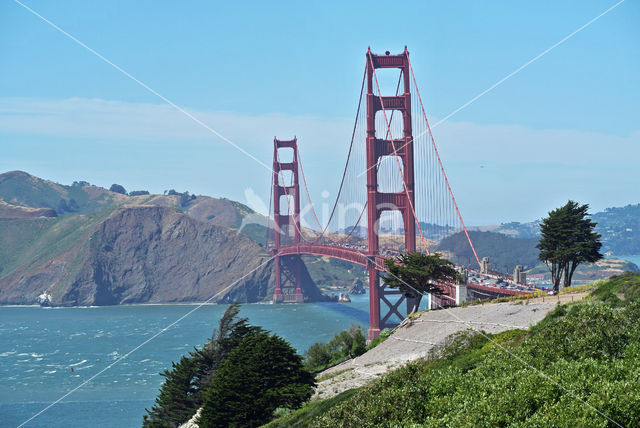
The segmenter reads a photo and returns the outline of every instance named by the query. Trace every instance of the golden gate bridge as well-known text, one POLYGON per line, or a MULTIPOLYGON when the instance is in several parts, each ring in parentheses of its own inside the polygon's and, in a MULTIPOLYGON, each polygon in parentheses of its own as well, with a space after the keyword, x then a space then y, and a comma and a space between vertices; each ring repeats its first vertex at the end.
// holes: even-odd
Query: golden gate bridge
MULTIPOLYGON (((321 224, 306 181, 297 139, 287 140, 274 139, 271 209, 273 227, 266 244, 275 257, 275 287, 273 302, 304 302, 301 280, 302 255, 324 256, 343 260, 363 266, 368 272, 370 311, 369 339, 377 337, 383 328, 395 326, 404 318, 399 308, 404 301, 408 310, 416 303, 396 289, 389 289, 380 280, 379 273, 385 271, 385 259, 404 252, 439 252, 456 263, 462 269, 483 268, 482 263, 473 245, 446 175, 428 120, 406 46, 402 53, 378 55, 368 50, 359 99, 346 162, 335 201, 325 224, 321 224), (389 72, 398 74, 395 95, 383 95, 378 74, 384 74, 387 79, 389 72), (301 223, 301 212, 311 213, 313 227, 304 227, 301 223), (302 198, 301 183, 306 198, 302 198)), ((438 284, 442 294, 431 296, 434 306, 442 307, 451 306, 465 300, 467 293, 478 296, 501 296, 526 293, 518 290, 494 288, 472 283, 460 284, 438 284)))

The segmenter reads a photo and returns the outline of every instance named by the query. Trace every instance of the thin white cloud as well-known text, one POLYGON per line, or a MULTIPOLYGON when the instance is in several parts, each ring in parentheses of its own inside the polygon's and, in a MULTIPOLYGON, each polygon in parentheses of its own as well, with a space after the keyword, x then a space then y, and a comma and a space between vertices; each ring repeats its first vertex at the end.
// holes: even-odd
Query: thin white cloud
MULTIPOLYGON (((0 133, 34 135, 70 138, 89 138, 146 142, 208 143, 223 146, 204 129, 170 107, 162 104, 132 103, 99 99, 73 98, 58 100, 23 98, 0 98, 0 133)), ((582 164, 591 162, 637 160, 640 154, 640 131, 628 136, 619 136, 575 130, 539 130, 517 125, 487 125, 464 122, 446 122, 436 130, 436 140, 444 158, 450 162, 535 163, 553 163, 582 164)), ((308 116, 291 116, 279 114, 250 115, 238 113, 201 111, 190 109, 191 113, 243 145, 247 150, 256 149, 263 151, 276 134, 279 138, 290 138, 297 135, 300 140, 301 150, 306 156, 327 154, 327 148, 337 149, 340 155, 346 151, 352 125, 350 119, 326 119, 308 116)))
MULTIPOLYGON (((132 103, 99 99, 73 98, 58 100, 23 98, 0 98, 0 132, 20 134, 43 135, 72 138, 122 139, 129 141, 208 142, 221 143, 205 129, 169 106, 162 104, 132 103)), ((329 121, 307 116, 290 117, 278 114, 251 115, 228 112, 212 112, 189 109, 189 112, 204 122, 215 127, 235 141, 244 142, 246 150, 251 146, 263 146, 277 135, 281 138, 292 138, 296 132, 307 136, 323 135, 332 140, 348 131, 350 121, 336 120, 329 121)))
POLYGON ((484 125, 462 122, 442 124, 437 131, 437 141, 440 141, 440 149, 443 155, 457 161, 520 164, 533 164, 531 163, 578 165, 590 164, 594 166, 606 162, 616 162, 637 161, 640 157, 640 130, 628 136, 609 135, 602 133, 573 130, 533 129, 518 125, 484 125))
MULTIPOLYGON (((491 125, 447 121, 434 131, 440 153, 465 216, 470 215, 472 223, 487 222, 489 217, 531 219, 538 217, 560 200, 570 197, 593 204, 598 209, 618 204, 635 202, 640 176, 634 172, 640 154, 640 131, 624 136, 575 130, 533 129, 518 125, 491 125), (487 214, 486 206, 493 207, 487 214)), ((200 159, 189 158, 189 162, 163 169, 162 178, 152 174, 155 180, 185 181, 187 187, 209 180, 213 183, 221 177, 235 176, 234 182, 224 184, 229 196, 242 201, 246 187, 260 186, 268 191, 269 172, 256 170, 258 166, 169 106, 95 99, 75 98, 59 100, 23 98, 0 98, 0 143, 9 143, 14 135, 43 142, 71 140, 95 143, 82 159, 84 168, 94 168, 108 161, 109 168, 125 171, 121 159, 97 159, 90 153, 101 153, 94 147, 102 142, 111 145, 121 143, 131 149, 164 146, 158 156, 165 152, 176 154, 175 148, 212 147, 204 152, 199 149, 191 152, 205 155, 211 167, 204 168, 200 159)), ((349 118, 328 119, 301 115, 266 114, 254 115, 230 112, 215 112, 189 109, 190 113, 219 131, 266 164, 271 162, 273 137, 285 138, 298 137, 306 175, 314 201, 322 201, 321 191, 336 191, 345 161, 353 124, 349 118)), ((14 158, 22 156, 32 164, 39 161, 37 153, 14 149, 10 155, 14 158)), ((222 190, 217 188, 199 190, 217 195, 222 190)))

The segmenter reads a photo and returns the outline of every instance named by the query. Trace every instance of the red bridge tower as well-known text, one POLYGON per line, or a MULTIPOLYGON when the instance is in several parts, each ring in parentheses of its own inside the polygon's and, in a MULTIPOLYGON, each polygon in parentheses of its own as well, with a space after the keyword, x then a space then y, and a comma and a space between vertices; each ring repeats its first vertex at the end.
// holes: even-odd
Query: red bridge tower
POLYGON ((300 198, 298 174, 298 156, 297 137, 292 140, 279 140, 274 137, 273 184, 274 218, 274 243, 273 250, 275 254, 275 289, 273 299, 273 303, 302 303, 304 299, 301 287, 301 273, 302 261, 299 255, 280 256, 278 253, 281 246, 300 245, 301 232, 300 225, 300 198), (291 162, 280 162, 280 149, 286 149, 291 148, 294 154, 291 162), (292 177, 291 185, 286 184, 283 171, 291 171, 292 177), (282 205, 281 200, 284 195, 286 202, 282 205))
MULTIPOLYGON (((375 260, 379 252, 378 234, 380 217, 384 211, 399 210, 403 218, 405 245, 405 252, 414 252, 416 248, 415 222, 412 209, 415 205, 414 190, 414 168, 409 61, 407 48, 399 55, 374 55, 369 48, 367 55, 367 94, 366 99, 367 121, 366 151, 367 169, 368 239, 369 261, 368 266, 370 302, 370 317, 369 340, 379 336, 381 329, 397 325, 389 319, 395 314, 401 322, 404 317, 397 311, 400 304, 407 299, 397 290, 392 290, 380 285, 378 270, 375 265, 375 260), (385 193, 378 191, 378 161, 382 156, 396 156, 402 164, 403 174, 403 192, 385 193), (375 70, 381 68, 396 68, 401 70, 404 92, 397 96, 380 96, 375 70), (376 136, 376 113, 385 115, 385 127, 379 135, 388 135, 389 112, 395 110, 402 114, 403 135, 389 135, 393 140, 381 139, 376 136), (391 295, 401 295, 394 304, 388 298, 391 295), (381 313, 381 301, 385 304, 385 313, 381 313), (378 92, 374 94, 374 85, 378 92)), ((407 311, 414 303, 407 301, 407 311)))

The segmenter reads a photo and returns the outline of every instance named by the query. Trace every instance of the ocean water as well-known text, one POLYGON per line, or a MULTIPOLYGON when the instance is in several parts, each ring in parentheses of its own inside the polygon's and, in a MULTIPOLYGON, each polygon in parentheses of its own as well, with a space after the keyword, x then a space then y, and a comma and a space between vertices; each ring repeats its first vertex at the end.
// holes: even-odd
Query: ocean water
MULTIPOLYGON (((19 426, 55 401, 61 400, 23 426, 32 427, 140 427, 145 408, 151 407, 163 379, 159 374, 195 346, 202 346, 211 335, 227 305, 204 305, 153 339, 156 334, 197 307, 193 305, 136 305, 107 307, 75 308, 0 307, 0 427, 19 426), (105 371, 86 384, 81 384, 108 367, 105 371), (127 358, 115 363, 129 352, 127 358)), ((316 341, 330 341, 334 333, 349 327, 354 322, 366 328, 368 324, 368 295, 352 296, 352 303, 289 304, 285 305, 257 304, 243 305, 240 314, 249 318, 251 324, 259 325, 284 337, 301 353, 316 341)))

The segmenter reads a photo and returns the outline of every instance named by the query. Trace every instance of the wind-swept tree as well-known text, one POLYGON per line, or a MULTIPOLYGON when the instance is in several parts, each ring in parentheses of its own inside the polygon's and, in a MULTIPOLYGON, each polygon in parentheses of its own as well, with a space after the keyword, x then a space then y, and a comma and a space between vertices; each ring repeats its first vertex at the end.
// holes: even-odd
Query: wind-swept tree
POLYGON ((216 427, 258 427, 272 420, 276 408, 295 409, 311 397, 315 383, 313 375, 304 369, 301 357, 285 340, 276 335, 270 335, 267 331, 247 335, 221 364, 205 394, 205 400, 197 423, 201 428, 216 427))
POLYGON ((240 307, 239 303, 233 303, 225 312, 212 336, 206 345, 182 357, 178 363, 172 363, 172 368, 161 373, 165 380, 152 407, 143 418, 143 427, 176 427, 190 419, 202 404, 204 400, 204 392, 209 386, 219 367, 232 350, 236 348, 243 338, 249 335, 264 332, 261 327, 249 325, 247 318, 238 318, 240 307))
POLYGON ((385 261, 388 274, 381 277, 390 288, 398 288, 402 291, 406 298, 413 302, 411 313, 415 312, 419 306, 421 298, 425 293, 441 294, 442 292, 438 285, 439 283, 454 282, 459 279, 459 273, 454 269, 454 264, 437 253, 427 255, 422 253, 414 252, 413 253, 403 254, 391 259, 385 261))
POLYGON ((540 251, 539 259, 545 263, 549 269, 551 274, 554 294, 559 291, 561 280, 563 287, 569 287, 576 268, 582 263, 594 263, 603 257, 600 251, 602 245, 599 239, 601 235, 595 232, 596 223, 589 219, 588 204, 580 205, 576 202, 569 200, 565 205, 549 212, 548 217, 544 218, 541 224, 541 237, 537 247, 540 251))
POLYGON ((202 361, 195 353, 190 354, 182 357, 178 363, 172 362, 172 368, 161 373, 165 380, 151 410, 147 410, 147 414, 143 418, 143 427, 154 428, 171 428, 176 427, 189 420, 197 410, 202 400, 200 391, 198 387, 198 371, 201 370, 202 361))

